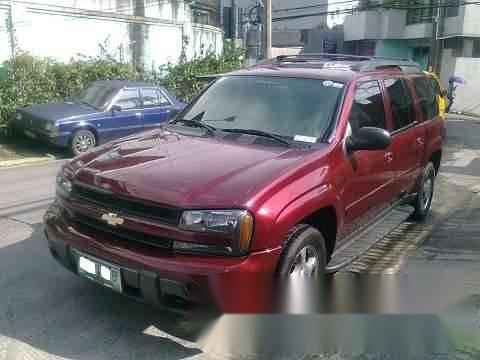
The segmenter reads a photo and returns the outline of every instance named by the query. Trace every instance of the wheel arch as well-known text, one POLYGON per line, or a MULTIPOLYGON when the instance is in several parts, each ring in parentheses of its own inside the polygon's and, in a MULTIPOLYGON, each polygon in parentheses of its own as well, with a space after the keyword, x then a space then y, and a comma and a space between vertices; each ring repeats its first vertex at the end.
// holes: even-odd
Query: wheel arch
POLYGON ((435 170, 435 175, 437 175, 438 174, 441 163, 442 155, 442 150, 440 149, 438 149, 432 153, 429 158, 429 162, 431 162, 434 164, 435 170))
POLYGON ((321 232, 325 240, 325 248, 327 253, 327 257, 330 258, 334 250, 336 242, 338 227, 338 221, 336 211, 334 205, 326 205, 318 210, 302 219, 299 223, 309 225, 321 232))
POLYGON ((87 130, 91 132, 92 132, 95 137, 96 144, 98 147, 99 143, 99 136, 98 131, 93 125, 85 123, 74 126, 76 127, 71 130, 71 134, 69 140, 69 142, 70 144, 76 132, 83 130, 87 130))
POLYGON ((335 246, 338 230, 342 225, 342 203, 340 197, 333 184, 326 184, 305 194, 291 203, 285 208, 277 219, 276 226, 281 229, 285 239, 291 229, 300 224, 306 224, 311 226, 320 231, 324 237, 326 243, 327 257, 332 254, 335 246))

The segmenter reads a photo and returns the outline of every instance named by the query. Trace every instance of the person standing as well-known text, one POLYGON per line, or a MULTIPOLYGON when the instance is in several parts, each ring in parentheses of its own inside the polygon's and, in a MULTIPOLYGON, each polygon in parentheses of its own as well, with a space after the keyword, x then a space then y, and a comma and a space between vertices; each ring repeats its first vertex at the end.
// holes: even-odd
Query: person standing
POLYGON ((453 78, 452 76, 449 80, 449 82, 446 95, 448 100, 449 100, 449 103, 445 111, 447 112, 445 113, 449 113, 453 104, 455 95, 455 91, 457 87, 453 78))

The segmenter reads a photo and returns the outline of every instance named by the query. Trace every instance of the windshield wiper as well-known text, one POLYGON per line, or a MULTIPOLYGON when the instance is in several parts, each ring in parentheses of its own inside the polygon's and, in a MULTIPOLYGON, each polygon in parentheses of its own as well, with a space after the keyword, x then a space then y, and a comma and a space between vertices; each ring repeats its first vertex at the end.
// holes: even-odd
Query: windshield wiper
POLYGON ((87 102, 83 101, 74 101, 76 100, 72 101, 82 105, 87 105, 85 106, 91 107, 97 109, 98 109, 97 107, 87 102))
POLYGON ((200 121, 196 120, 182 119, 176 119, 171 122, 173 124, 178 123, 182 123, 188 126, 193 127, 201 128, 207 131, 207 133, 212 134, 210 135, 215 135, 216 128, 205 124, 200 121))
POLYGON ((275 140, 278 142, 291 148, 296 148, 295 146, 288 141, 279 136, 265 131, 253 129, 242 129, 232 128, 230 129, 222 129, 223 132, 237 133, 255 135, 275 140))

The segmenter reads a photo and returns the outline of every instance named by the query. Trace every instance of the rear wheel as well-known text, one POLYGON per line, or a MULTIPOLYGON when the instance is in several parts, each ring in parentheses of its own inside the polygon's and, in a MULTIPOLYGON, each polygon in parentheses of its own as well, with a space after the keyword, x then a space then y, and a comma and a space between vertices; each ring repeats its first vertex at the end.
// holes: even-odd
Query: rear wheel
POLYGON ((301 224, 294 227, 287 236, 283 252, 280 258, 277 269, 277 273, 281 275, 313 277, 325 274, 326 260, 325 242, 322 235, 317 229, 305 224, 301 224))
POLYGON ((412 214, 412 218, 416 220, 424 220, 427 216, 430 209, 433 198, 435 178, 435 167, 433 163, 429 162, 424 171, 424 173, 421 181, 418 195, 416 199, 412 204, 415 209, 414 213, 412 214))
POLYGON ((95 147, 96 143, 95 135, 91 131, 87 130, 77 130, 73 135, 70 142, 70 149, 71 153, 75 156, 89 151, 95 147))

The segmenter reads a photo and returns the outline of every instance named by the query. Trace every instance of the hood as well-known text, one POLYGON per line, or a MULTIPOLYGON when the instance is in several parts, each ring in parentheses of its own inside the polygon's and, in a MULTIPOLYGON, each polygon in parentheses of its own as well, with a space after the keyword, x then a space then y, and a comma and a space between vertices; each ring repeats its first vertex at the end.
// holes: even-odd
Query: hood
POLYGON ((305 156, 305 150, 247 144, 215 138, 210 138, 185 136, 159 129, 154 130, 106 145, 73 160, 68 165, 73 172, 75 181, 102 188, 131 197, 183 208, 230 208, 255 186, 278 174, 283 169, 305 156))
POLYGON ((56 103, 51 103, 35 105, 27 107, 20 109, 21 112, 34 116, 36 118, 55 121, 60 120, 71 120, 81 116, 87 115, 100 112, 99 110, 89 106, 85 105, 77 104, 69 102, 54 102, 56 103))

